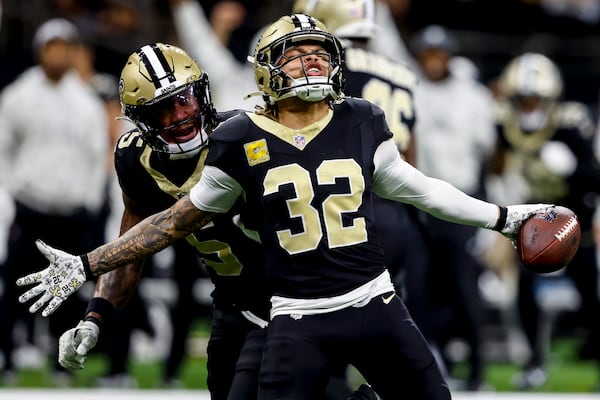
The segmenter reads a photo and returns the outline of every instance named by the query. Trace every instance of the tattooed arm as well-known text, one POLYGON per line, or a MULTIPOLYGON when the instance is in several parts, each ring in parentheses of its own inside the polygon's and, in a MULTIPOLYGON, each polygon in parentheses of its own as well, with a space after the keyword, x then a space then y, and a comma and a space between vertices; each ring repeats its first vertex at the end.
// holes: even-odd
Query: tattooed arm
POLYGON ((123 266, 140 260, 165 248, 177 240, 185 237, 210 222, 214 214, 198 209, 190 200, 187 194, 170 208, 146 218, 132 228, 117 239, 99 247, 87 254, 90 269, 94 275, 99 275, 123 266))
MULTIPOLYGON (((84 282, 90 278, 141 260, 165 248, 177 240, 183 238, 207 224, 212 219, 214 212, 203 211, 196 207, 187 194, 170 208, 162 212, 149 216, 117 239, 81 256, 76 256, 51 247, 39 240, 35 244, 49 262, 48 268, 19 278, 16 282, 17 286, 38 285, 24 292, 19 298, 19 302, 24 303, 41 295, 28 310, 33 313, 45 306, 41 316, 47 317, 52 314, 62 303, 67 298, 81 287, 84 282)), ((217 212, 228 209, 229 203, 213 209, 217 212)), ((238 194, 230 194, 230 200, 234 200, 238 194)), ((231 193, 225 187, 221 193, 231 193)), ((203 187, 196 190, 202 193, 203 187)))
MULTIPOLYGON (((105 274, 99 276, 93 298, 89 301, 85 317, 74 327, 64 332, 59 339, 59 364, 68 369, 75 370, 84 368, 88 353, 97 343, 103 325, 114 318, 115 310, 126 302, 134 291, 141 275, 141 269, 144 258, 207 223, 211 215, 201 211, 190 202, 189 197, 185 197, 169 209, 142 220, 140 215, 135 212, 135 204, 124 194, 125 209, 121 223, 121 237, 93 251, 85 256, 89 261, 89 268, 96 275, 109 271, 105 274)), ((69 269, 78 268, 77 256, 74 261, 69 254, 57 255, 64 260, 58 267, 63 269, 56 273, 48 273, 52 276, 68 274, 69 269)), ((42 314, 46 316, 51 314, 73 290, 66 290, 63 296, 45 297, 52 300, 42 314)), ((42 298, 32 306, 34 312, 46 301, 42 298)), ((50 258, 58 253, 49 250, 50 258)))
MULTIPOLYGON (((144 258, 123 267, 98 276, 98 279, 95 287, 94 298, 102 298, 107 300, 114 309, 122 307, 129 299, 134 292, 139 282, 141 275, 144 258)), ((124 208, 123 214, 121 219, 120 236, 122 235, 144 219, 144 215, 138 212, 135 201, 124 193, 122 193, 124 208)), ((99 318, 103 322, 104 318, 96 314, 92 314, 94 317, 99 318)))

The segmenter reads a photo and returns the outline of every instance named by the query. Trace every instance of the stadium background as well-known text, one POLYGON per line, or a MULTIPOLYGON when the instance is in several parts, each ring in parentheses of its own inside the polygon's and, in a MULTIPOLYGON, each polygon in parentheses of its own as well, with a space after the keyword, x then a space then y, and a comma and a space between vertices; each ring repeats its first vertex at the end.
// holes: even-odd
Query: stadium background
MULTIPOLYGON (((470 58, 479 67, 481 81, 487 82, 495 77, 510 58, 525 50, 539 50, 555 60, 563 71, 566 83, 565 98, 584 102, 595 109, 598 102, 598 91, 600 87, 600 3, 595 0, 387 0, 395 9, 394 13, 403 39, 408 43, 415 33, 428 24, 444 25, 456 36, 461 45, 460 54, 470 58)), ((33 32, 37 26, 51 15, 55 15, 58 4, 63 8, 62 14, 82 23, 91 30, 98 25, 99 20, 108 18, 105 12, 109 7, 117 12, 131 8, 139 21, 126 30, 124 25, 111 31, 97 31, 89 37, 97 51, 97 67, 99 71, 119 74, 125 56, 132 49, 149 41, 176 41, 168 0, 1 0, 2 14, 0 22, 0 89, 27 66, 33 63, 30 46, 33 32)), ((250 41, 255 33, 268 22, 291 10, 292 0, 240 0, 247 5, 248 15, 243 25, 234 33, 230 46, 240 61, 244 63, 250 41)), ((200 0, 208 12, 217 0, 200 0)))

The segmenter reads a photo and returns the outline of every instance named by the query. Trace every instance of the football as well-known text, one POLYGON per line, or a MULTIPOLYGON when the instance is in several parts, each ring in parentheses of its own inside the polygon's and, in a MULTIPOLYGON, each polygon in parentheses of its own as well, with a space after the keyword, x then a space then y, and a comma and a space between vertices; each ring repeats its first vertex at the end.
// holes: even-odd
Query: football
POLYGON ((534 215, 527 219, 522 225, 518 233, 516 246, 519 258, 524 267, 537 273, 550 273, 561 269, 569 263, 579 248, 581 237, 581 229, 577 217, 573 211, 565 207, 555 206, 547 212, 534 215))

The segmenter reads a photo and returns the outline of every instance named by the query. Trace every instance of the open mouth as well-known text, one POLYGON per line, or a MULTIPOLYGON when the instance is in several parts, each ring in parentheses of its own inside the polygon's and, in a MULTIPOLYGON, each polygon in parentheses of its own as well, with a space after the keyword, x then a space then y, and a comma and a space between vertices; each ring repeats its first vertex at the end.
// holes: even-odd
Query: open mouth
POLYGON ((182 128, 175 131, 171 131, 167 133, 162 134, 163 139, 168 143, 184 143, 194 138, 198 134, 198 130, 192 125, 186 128, 182 128))
POLYGON ((305 72, 307 76, 320 76, 322 75, 322 71, 320 67, 312 65, 305 68, 305 72))

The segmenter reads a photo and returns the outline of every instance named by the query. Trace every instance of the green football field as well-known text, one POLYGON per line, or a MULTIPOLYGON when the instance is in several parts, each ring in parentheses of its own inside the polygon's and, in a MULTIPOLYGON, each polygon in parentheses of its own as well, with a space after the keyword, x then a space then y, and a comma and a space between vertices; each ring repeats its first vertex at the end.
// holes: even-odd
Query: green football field
MULTIPOLYGON (((568 339, 555 340, 552 349, 548 371, 549 379, 544 385, 529 392, 538 393, 596 393, 599 389, 599 373, 593 362, 578 360, 575 356, 575 343, 568 339)), ((20 370, 15 382, 8 386, 14 388, 51 388, 64 387, 65 383, 55 379, 48 366, 20 370)), ((515 391, 511 383, 512 376, 518 371, 518 366, 510 363, 488 363, 486 370, 486 391, 498 393, 515 391)), ((106 357, 100 353, 93 353, 89 358, 85 368, 75 373, 72 381, 65 385, 71 388, 88 388, 96 386, 96 380, 105 374, 108 366, 106 357)), ((139 389, 161 389, 161 379, 162 363, 158 361, 131 361, 130 372, 136 380, 139 389)), ((202 356, 189 355, 182 367, 180 377, 183 389, 206 389, 206 359, 202 356)), ((349 375, 352 385, 358 386, 362 381, 361 377, 351 370, 349 375)), ((460 375, 461 370, 459 366, 457 374, 460 375)), ((6 387, 3 382, 0 386, 6 387)))

